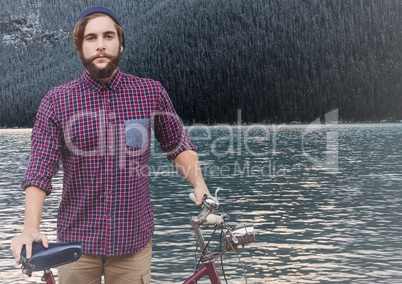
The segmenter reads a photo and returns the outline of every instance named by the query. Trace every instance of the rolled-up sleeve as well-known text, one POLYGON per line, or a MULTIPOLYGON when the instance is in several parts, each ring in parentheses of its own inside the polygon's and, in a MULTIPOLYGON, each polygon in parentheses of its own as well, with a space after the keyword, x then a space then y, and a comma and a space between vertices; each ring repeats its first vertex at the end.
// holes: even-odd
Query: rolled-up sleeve
POLYGON ((158 110, 153 119, 153 125, 155 133, 155 137, 160 144, 162 149, 167 155, 168 160, 173 161, 181 152, 189 150, 197 151, 196 146, 192 143, 188 134, 181 120, 177 114, 169 97, 165 89, 161 85, 161 90, 158 105, 158 110))
POLYGON ((28 167, 26 171, 25 176, 22 182, 22 186, 25 190, 29 186, 36 186, 45 191, 47 195, 51 193, 52 189, 51 182, 53 175, 57 173, 59 167, 60 153, 60 137, 61 133, 53 109, 51 101, 51 95, 49 92, 42 101, 37 114, 35 124, 32 130, 31 139, 31 152, 28 167))

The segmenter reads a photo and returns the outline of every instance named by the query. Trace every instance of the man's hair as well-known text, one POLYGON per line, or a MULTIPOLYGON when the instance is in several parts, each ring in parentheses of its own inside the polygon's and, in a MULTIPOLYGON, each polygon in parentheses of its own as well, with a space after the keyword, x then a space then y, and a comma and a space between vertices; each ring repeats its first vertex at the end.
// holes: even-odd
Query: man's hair
MULTIPOLYGON (((75 50, 80 54, 82 53, 82 46, 84 38, 84 34, 86 26, 89 21, 90 20, 100 16, 108 16, 108 15, 100 13, 95 13, 81 19, 77 22, 73 30, 73 41, 75 50)), ((123 34, 123 30, 121 26, 114 22, 117 32, 120 44, 120 45, 124 47, 123 34)))

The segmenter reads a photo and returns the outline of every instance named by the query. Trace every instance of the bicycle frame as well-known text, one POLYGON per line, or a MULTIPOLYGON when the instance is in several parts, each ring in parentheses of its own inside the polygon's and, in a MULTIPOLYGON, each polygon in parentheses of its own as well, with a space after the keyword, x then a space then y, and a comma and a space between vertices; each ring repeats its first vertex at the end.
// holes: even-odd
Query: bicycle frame
POLYGON ((210 263, 206 263, 191 276, 182 284, 193 284, 195 283, 205 276, 208 275, 212 284, 220 284, 221 282, 219 278, 219 276, 216 270, 214 262, 208 262, 210 263))
POLYGON ((42 281, 46 282, 44 283, 47 284, 54 284, 56 283, 52 272, 50 269, 44 271, 44 275, 42 277, 42 281))

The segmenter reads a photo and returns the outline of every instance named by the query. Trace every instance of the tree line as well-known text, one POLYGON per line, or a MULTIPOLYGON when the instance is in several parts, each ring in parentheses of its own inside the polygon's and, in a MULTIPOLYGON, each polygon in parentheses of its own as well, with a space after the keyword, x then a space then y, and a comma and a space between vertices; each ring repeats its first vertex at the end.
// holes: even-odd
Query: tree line
POLYGON ((126 34, 126 46, 122 60, 122 71, 161 81, 168 91, 179 114, 186 123, 236 123, 238 109, 242 109, 242 121, 250 123, 273 123, 310 122, 337 108, 341 120, 354 122, 387 120, 399 122, 402 118, 401 82, 402 74, 402 2, 398 0, 308 0, 304 1, 282 0, 164 0, 110 1, 2 0, 0 27, 3 39, 0 43, 1 58, 0 127, 19 127, 32 126, 40 100, 49 89, 80 75, 83 70, 78 56, 73 49, 71 34, 75 19, 84 7, 100 3, 115 10, 121 19, 126 34))

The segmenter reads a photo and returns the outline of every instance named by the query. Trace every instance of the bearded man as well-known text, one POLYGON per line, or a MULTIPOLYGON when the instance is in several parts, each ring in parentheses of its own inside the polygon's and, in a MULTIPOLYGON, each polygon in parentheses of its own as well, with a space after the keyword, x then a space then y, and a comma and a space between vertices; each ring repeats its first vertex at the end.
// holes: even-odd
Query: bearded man
POLYGON ((149 283, 154 223, 149 191, 149 168, 151 128, 167 156, 192 185, 197 199, 197 205, 201 205, 203 196, 210 195, 201 172, 195 146, 191 141, 175 111, 167 92, 159 82, 123 73, 118 66, 125 46, 124 34, 120 20, 112 10, 99 6, 92 6, 82 11, 78 18, 73 31, 74 46, 82 61, 85 70, 80 77, 53 89, 47 93, 40 104, 31 138, 31 156, 22 186, 25 190, 25 215, 23 232, 12 239, 11 250, 18 264, 22 247, 26 245, 27 257, 31 256, 32 242, 42 242, 44 247, 48 247, 48 239, 39 229, 45 197, 52 192, 51 180, 58 170, 60 160, 63 166, 63 191, 57 219, 57 237, 60 242, 80 242, 83 247, 83 254, 79 261, 61 266, 58 271, 59 283, 101 283, 102 274, 106 283, 149 283))

